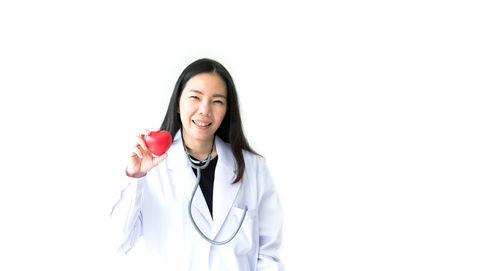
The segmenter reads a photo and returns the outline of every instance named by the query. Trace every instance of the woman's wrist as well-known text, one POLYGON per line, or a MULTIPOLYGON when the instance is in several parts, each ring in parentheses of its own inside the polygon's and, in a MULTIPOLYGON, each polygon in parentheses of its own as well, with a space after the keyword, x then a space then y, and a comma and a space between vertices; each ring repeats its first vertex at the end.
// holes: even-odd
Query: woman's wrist
POLYGON ((147 174, 143 174, 139 172, 138 172, 135 174, 129 174, 128 171, 128 166, 125 171, 125 173, 128 177, 139 178, 143 177, 147 174))

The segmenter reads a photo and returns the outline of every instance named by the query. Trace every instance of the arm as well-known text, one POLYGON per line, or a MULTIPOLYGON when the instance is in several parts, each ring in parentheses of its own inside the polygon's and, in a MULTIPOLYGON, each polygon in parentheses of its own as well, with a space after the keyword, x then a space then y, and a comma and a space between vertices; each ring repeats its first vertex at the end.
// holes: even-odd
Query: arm
POLYGON ((142 234, 142 215, 141 211, 143 195, 143 186, 146 179, 146 175, 140 178, 126 177, 128 180, 128 185, 121 191, 120 198, 114 205, 110 214, 113 226, 113 230, 116 231, 115 239, 119 246, 117 251, 122 251, 127 254, 142 234))
POLYGON ((281 244, 282 220, 282 211, 276 191, 269 173, 263 161, 261 159, 259 169, 259 177, 261 180, 260 184, 261 186, 259 196, 259 252, 257 266, 257 270, 261 271, 266 270, 281 270, 282 266, 277 252, 281 244))
POLYGON ((120 245, 118 250, 128 253, 138 240, 143 233, 143 218, 141 210, 143 201, 143 196, 144 184, 146 180, 146 174, 164 160, 167 156, 166 152, 160 156, 154 157, 147 147, 144 140, 144 136, 149 135, 150 131, 146 129, 136 137, 129 159, 129 163, 125 171, 128 181, 128 185, 121 192, 120 198, 112 209, 111 214, 113 227, 117 232, 116 237, 117 241, 120 245))

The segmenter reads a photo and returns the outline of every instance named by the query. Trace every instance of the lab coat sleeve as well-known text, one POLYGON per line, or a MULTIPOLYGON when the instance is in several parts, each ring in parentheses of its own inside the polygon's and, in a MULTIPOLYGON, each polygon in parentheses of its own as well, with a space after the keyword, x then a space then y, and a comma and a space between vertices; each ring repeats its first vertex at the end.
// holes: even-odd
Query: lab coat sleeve
POLYGON ((120 192, 120 197, 113 207, 110 214, 113 233, 113 240, 118 246, 118 251, 128 253, 132 248, 142 234, 142 215, 141 210, 143 198, 143 188, 147 175, 141 178, 124 177, 126 184, 128 180, 128 183, 124 189, 120 192))
POLYGON ((259 209, 258 213, 259 219, 259 252, 257 266, 257 270, 261 271, 268 270, 282 270, 282 266, 278 254, 278 250, 281 245, 282 223, 282 212, 277 193, 273 184, 272 179, 264 162, 263 159, 259 158, 259 182, 260 186, 259 197, 259 209))

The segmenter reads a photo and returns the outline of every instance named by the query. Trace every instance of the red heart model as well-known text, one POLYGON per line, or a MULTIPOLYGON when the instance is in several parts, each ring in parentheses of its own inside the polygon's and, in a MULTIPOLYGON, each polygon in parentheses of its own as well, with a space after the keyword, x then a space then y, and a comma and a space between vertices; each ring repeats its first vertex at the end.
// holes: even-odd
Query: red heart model
POLYGON ((167 131, 161 130, 163 131, 154 131, 149 133, 149 135, 145 135, 144 140, 145 138, 145 143, 147 147, 151 152, 157 156, 160 156, 166 152, 170 146, 172 142, 172 138, 169 132, 167 131))

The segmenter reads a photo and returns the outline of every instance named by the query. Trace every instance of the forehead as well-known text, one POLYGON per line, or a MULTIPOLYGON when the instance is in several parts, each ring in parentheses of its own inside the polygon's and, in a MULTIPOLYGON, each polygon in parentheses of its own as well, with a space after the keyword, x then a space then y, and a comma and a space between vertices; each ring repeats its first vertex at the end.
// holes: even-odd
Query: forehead
POLYGON ((197 90, 207 95, 212 95, 216 94, 227 95, 227 88, 225 82, 218 74, 214 73, 202 73, 194 76, 188 80, 186 84, 183 92, 193 90, 197 90))

